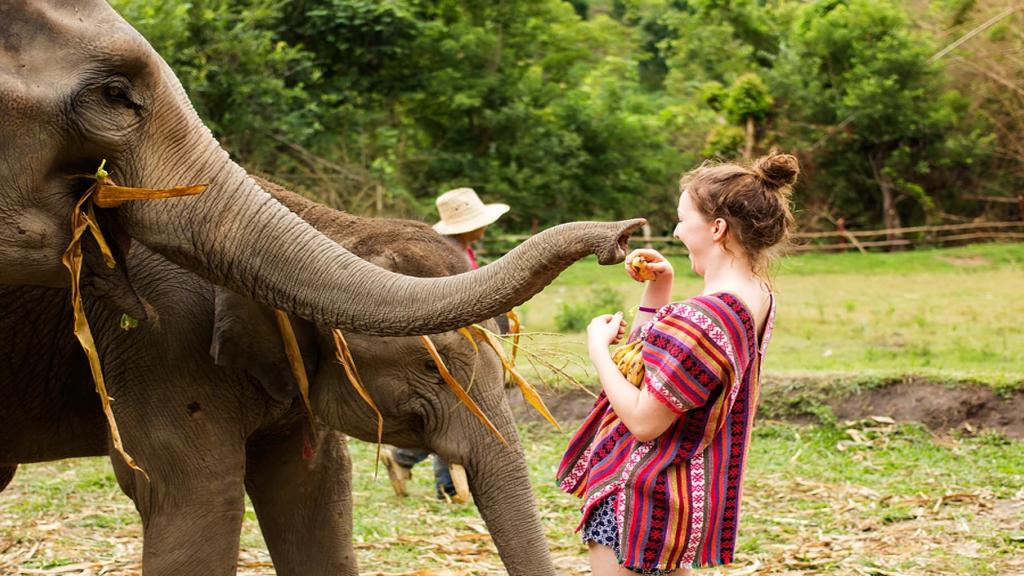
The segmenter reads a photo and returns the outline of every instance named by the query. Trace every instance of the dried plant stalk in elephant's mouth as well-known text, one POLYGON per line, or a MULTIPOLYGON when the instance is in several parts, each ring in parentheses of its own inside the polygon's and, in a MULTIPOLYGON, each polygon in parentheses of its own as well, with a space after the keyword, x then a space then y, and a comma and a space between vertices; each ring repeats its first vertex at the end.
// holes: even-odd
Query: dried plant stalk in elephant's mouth
POLYGON ((515 367, 515 360, 517 352, 520 348, 519 340, 520 334, 518 317, 510 317, 512 321, 512 350, 511 361, 507 360, 496 335, 478 325, 473 325, 470 329, 475 335, 490 346, 497 354, 502 363, 504 370, 508 372, 510 379, 520 390, 525 400, 532 406, 561 432, 561 427, 551 414, 534 386, 527 382, 515 367))
MULTIPOLYGON (((85 314, 81 296, 80 281, 82 262, 81 240, 87 228, 98 243, 106 264, 112 268, 117 264, 96 220, 94 205, 103 208, 115 208, 126 200, 142 200, 194 195, 205 189, 207 185, 183 187, 159 190, 121 187, 115 185, 104 168, 105 159, 94 175, 73 175, 68 179, 87 178, 95 181, 76 204, 72 214, 72 241, 61 259, 71 274, 72 303, 74 314, 73 331, 86 354, 97 392, 110 428, 112 443, 128 465, 139 472, 149 481, 148 474, 136 464, 133 458, 125 451, 111 406, 112 399, 108 395, 103 377, 97 349, 85 314)), ((126 322, 122 318, 122 326, 133 326, 133 322, 126 322)))
POLYGON ((375 412, 377 416, 378 425, 377 434, 378 439, 375 463, 375 474, 379 463, 382 442, 383 422, 382 415, 372 399, 358 373, 353 357, 352 357, 347 344, 340 330, 336 329, 332 330, 337 349, 336 355, 339 361, 343 366, 350 380, 359 394, 375 412))
POLYGON ((465 390, 450 373, 432 341, 428 336, 420 336, 421 340, 437 365, 438 370, 442 378, 452 391, 471 412, 488 427, 495 436, 507 447, 509 447, 508 443, 486 415, 482 411, 465 390))

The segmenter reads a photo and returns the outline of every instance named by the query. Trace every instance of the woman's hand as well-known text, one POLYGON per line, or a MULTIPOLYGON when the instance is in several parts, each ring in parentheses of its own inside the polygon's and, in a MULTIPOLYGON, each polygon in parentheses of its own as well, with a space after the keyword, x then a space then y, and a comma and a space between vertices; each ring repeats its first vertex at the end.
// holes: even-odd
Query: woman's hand
POLYGON ((607 355, 609 346, 620 342, 625 334, 626 328, 626 323, 623 319, 623 314, 620 310, 613 315, 603 315, 594 318, 587 328, 588 338, 588 348, 592 356, 596 353, 607 355))
POLYGON ((657 282, 664 278, 672 281, 674 275, 674 271, 668 260, 657 251, 652 249, 645 249, 641 248, 633 251, 626 257, 624 264, 625 269, 628 275, 635 281, 643 283, 645 280, 639 277, 631 266, 632 260, 638 256, 643 258, 647 263, 647 269, 655 273, 656 279, 649 282, 657 282))

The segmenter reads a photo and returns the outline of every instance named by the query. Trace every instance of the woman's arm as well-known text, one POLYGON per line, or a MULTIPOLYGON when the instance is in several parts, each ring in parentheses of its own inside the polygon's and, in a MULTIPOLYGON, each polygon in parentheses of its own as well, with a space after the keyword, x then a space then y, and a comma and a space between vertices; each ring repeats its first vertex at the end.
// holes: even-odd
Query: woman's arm
MULTIPOLYGON (((636 249, 626 257, 625 264, 627 274, 637 282, 646 282, 635 273, 630 264, 635 257, 639 256, 648 262, 647 268, 656 274, 656 279, 647 281, 639 306, 656 310, 670 303, 674 277, 673 267, 659 252, 649 249, 636 249)), ((637 330, 653 317, 655 313, 642 310, 638 310, 637 314, 635 315, 631 331, 637 330)))
POLYGON ((615 412, 630 431, 640 442, 648 442, 663 434, 676 419, 676 415, 663 403, 648 392, 637 388, 630 384, 620 372, 611 358, 608 346, 621 340, 625 330, 625 323, 622 319, 622 312, 612 315, 606 315, 595 318, 588 327, 588 346, 590 357, 606 395, 615 412))

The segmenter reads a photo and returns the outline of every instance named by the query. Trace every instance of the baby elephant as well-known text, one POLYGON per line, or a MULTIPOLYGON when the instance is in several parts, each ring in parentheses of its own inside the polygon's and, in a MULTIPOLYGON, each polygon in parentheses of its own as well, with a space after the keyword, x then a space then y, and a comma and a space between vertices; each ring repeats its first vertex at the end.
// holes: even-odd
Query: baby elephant
MULTIPOLYGON (((441 377, 438 367, 419 337, 374 337, 352 334, 345 337, 363 383, 383 417, 383 442, 400 447, 430 449, 450 464, 464 467, 474 499, 510 575, 550 575, 554 572, 517 430, 505 395, 503 368, 495 352, 478 341, 477 349, 458 331, 430 335, 447 369, 465 387, 473 380, 470 395, 510 444, 508 448, 456 398, 441 377)), ((411 276, 432 277, 457 274, 471 270, 464 253, 425 224, 413 221, 356 217, 324 207, 269 182, 256 181, 284 205, 339 244, 363 258, 391 271, 411 276)), ((273 311, 218 286, 213 354, 218 364, 240 367, 255 375, 270 394, 284 401, 294 397, 299 390, 285 355, 273 311)), ((368 442, 377 442, 377 415, 359 395, 336 358, 336 345, 329 328, 292 318, 292 324, 300 344, 310 382, 310 398, 316 415, 329 427, 368 442)), ((260 488, 269 491, 294 491, 285 476, 281 485, 260 488)), ((345 531, 350 530, 351 511, 347 505, 338 521, 346 523, 345 531)), ((289 518, 300 525, 304 515, 296 511, 289 518)), ((280 457, 299 458, 298 448, 280 457)), ((258 515, 262 503, 252 498, 258 515)), ((493 321, 487 327, 497 331, 493 321)))

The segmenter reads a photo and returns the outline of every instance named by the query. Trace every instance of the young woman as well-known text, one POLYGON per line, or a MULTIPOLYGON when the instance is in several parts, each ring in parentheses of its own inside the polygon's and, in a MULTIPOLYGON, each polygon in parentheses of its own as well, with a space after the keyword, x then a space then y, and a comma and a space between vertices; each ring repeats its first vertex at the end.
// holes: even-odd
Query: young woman
POLYGON ((628 381, 610 356, 609 345, 618 344, 626 332, 621 312, 595 318, 588 328, 588 349, 603 390, 587 419, 573 436, 557 474, 561 489, 584 498, 582 528, 594 576, 618 575, 621 566, 637 574, 690 575, 690 567, 718 566, 732 562, 736 538, 742 477, 759 388, 761 366, 773 325, 775 304, 771 289, 770 264, 778 249, 784 245, 793 222, 789 198, 800 168, 795 157, 774 151, 748 164, 705 164, 682 178, 675 237, 687 246, 692 270, 705 278, 702 294, 681 302, 670 303, 674 271, 670 263, 655 250, 636 250, 626 258, 626 272, 636 281, 644 282, 630 264, 634 257, 641 255, 656 278, 646 283, 630 341, 642 340, 643 382, 639 389, 628 381))

